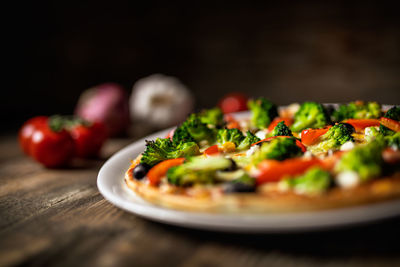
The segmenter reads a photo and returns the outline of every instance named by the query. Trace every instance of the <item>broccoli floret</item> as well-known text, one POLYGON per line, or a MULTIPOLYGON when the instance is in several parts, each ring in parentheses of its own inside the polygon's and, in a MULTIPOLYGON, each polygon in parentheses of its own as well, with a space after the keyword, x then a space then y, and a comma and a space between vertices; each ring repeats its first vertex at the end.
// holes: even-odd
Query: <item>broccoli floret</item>
POLYGON ((293 136, 292 132, 289 128, 289 127, 285 125, 284 121, 280 121, 269 135, 270 136, 293 136))
POLYGON ((257 142, 260 141, 260 138, 259 138, 253 134, 249 131, 247 131, 246 136, 240 143, 237 147, 238 150, 245 150, 249 148, 252 144, 257 142))
POLYGON ((211 144, 215 138, 215 134, 213 130, 207 127, 207 124, 201 122, 199 115, 195 114, 191 114, 186 121, 177 128, 174 133, 173 140, 174 144, 178 144, 184 142, 192 142, 194 141, 198 143, 206 139, 211 144))
POLYGON ((335 170, 336 172, 351 171, 356 172, 363 182, 373 177, 377 177, 381 174, 383 161, 382 156, 382 151, 384 147, 383 143, 377 140, 375 140, 365 145, 356 147, 344 155, 342 157, 336 165, 335 170))
POLYGON ((251 117, 251 122, 253 126, 258 128, 261 129, 267 128, 268 126, 274 118, 278 116, 277 106, 268 100, 264 98, 259 98, 255 100, 249 100, 248 102, 248 106, 251 111, 252 116, 251 117))
POLYGON ((223 114, 221 110, 222 109, 215 107, 217 108, 208 109, 204 110, 198 114, 201 122, 214 127, 222 127, 224 124, 223 114))
POLYGON ((314 167, 309 170, 303 175, 291 178, 285 178, 279 182, 279 187, 284 190, 293 189, 296 193, 303 194, 319 194, 324 192, 330 187, 331 183, 331 176, 329 172, 323 170, 318 167, 314 167))
POLYGON ((217 141, 219 144, 223 144, 227 142, 231 142, 235 144, 236 148, 241 143, 243 139, 245 139, 244 135, 243 134, 239 129, 235 128, 231 129, 222 129, 218 130, 217 135, 217 141))
POLYGON ((384 138, 387 145, 388 146, 396 150, 400 150, 400 132, 398 132, 392 135, 386 136, 384 138))
MULTIPOLYGON (((393 120, 400 121, 400 107, 396 107, 396 106, 388 110, 384 116, 385 117, 393 120)), ((380 131, 383 135, 387 136, 388 135, 392 135, 396 132, 382 125, 380 125, 380 131)))
POLYGON ((273 159, 281 161, 288 158, 299 156, 302 154, 302 150, 296 145, 296 139, 294 138, 279 137, 271 140, 272 141, 262 143, 261 148, 257 151, 251 156, 251 160, 252 164, 256 165, 260 162, 265 159, 273 159))
POLYGON ((167 178, 169 183, 179 186, 184 186, 194 184, 209 184, 215 182, 215 175, 216 171, 225 169, 229 167, 233 163, 229 159, 222 157, 212 157, 208 158, 198 157, 193 157, 183 164, 175 167, 170 168, 167 172, 167 178))
POLYGON ((305 102, 301 104, 299 109, 294 116, 294 123, 290 129, 295 132, 299 132, 304 129, 309 128, 321 128, 330 123, 330 119, 326 110, 323 105, 315 102, 305 102))
POLYGON ((176 154, 174 158, 185 157, 196 155, 200 154, 198 145, 194 142, 189 142, 185 143, 181 143, 176 146, 176 154))
POLYGON ((366 127, 364 131, 365 135, 364 136, 366 141, 369 142, 373 141, 374 140, 380 136, 382 136, 382 134, 378 128, 376 127, 366 127))
POLYGON ((351 102, 346 105, 340 105, 338 109, 333 114, 334 120, 339 122, 348 119, 352 118, 359 119, 370 119, 379 118, 381 115, 381 105, 376 102, 372 102, 354 101, 356 102, 351 102))
POLYGON ((186 157, 199 154, 199 148, 195 142, 182 143, 177 146, 175 146, 171 140, 167 138, 164 139, 158 138, 154 141, 146 141, 146 148, 142 155, 141 161, 139 162, 149 164, 147 165, 152 166, 158 163, 167 159, 172 159, 182 157, 186 157))
POLYGON ((344 123, 337 123, 328 130, 325 134, 320 137, 320 141, 313 150, 315 152, 325 152, 329 150, 334 150, 338 149, 342 145, 347 142, 350 141, 354 142, 354 138, 352 136, 353 131, 354 133, 354 129, 351 125, 344 123))

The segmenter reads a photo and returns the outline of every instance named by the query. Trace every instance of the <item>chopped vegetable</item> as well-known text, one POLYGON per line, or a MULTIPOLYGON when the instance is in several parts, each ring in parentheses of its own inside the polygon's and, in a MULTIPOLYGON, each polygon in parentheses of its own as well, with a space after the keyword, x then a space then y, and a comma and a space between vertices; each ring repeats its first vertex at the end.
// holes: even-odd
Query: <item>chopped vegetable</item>
POLYGON ((279 117, 277 118, 276 118, 272 121, 268 127, 268 131, 271 131, 279 124, 277 123, 284 122, 285 125, 290 126, 293 124, 293 119, 284 117, 279 117))
POLYGON ((292 176, 299 175, 303 173, 310 168, 314 166, 322 166, 322 162, 318 159, 314 158, 310 159, 298 158, 294 158, 290 159, 287 159, 283 161, 271 160, 265 160, 261 161, 258 165, 259 174, 257 176, 257 184, 262 184, 268 182, 273 182, 281 180, 285 176, 292 176))
POLYGON ((349 141, 353 142, 354 138, 352 136, 353 131, 354 133, 354 129, 351 125, 344 123, 338 123, 333 126, 323 135, 319 138, 320 142, 314 147, 313 146, 313 151, 318 152, 326 152, 329 150, 336 150, 340 148, 340 146, 349 141))
POLYGON ((380 119, 380 123, 385 127, 390 128, 388 129, 394 132, 400 132, 400 122, 395 120, 383 117, 380 119))
POLYGON ((285 137, 278 137, 266 142, 262 143, 260 150, 256 151, 251 157, 251 160, 254 165, 256 165, 260 162, 265 159, 273 159, 281 161, 288 158, 299 156, 302 154, 302 150, 296 145, 296 139, 291 137, 283 138, 285 137))
POLYGON ((286 126, 284 121, 280 121, 282 122, 279 122, 269 135, 272 136, 293 136, 292 132, 291 131, 288 126, 286 126))
POLYGON ((214 108, 210 109, 206 109, 199 113, 199 117, 201 122, 212 126, 215 127, 222 127, 224 124, 224 118, 221 109, 217 108, 214 108))
POLYGON ((304 129, 309 128, 321 128, 325 126, 330 123, 330 119, 326 110, 323 105, 315 102, 305 102, 301 104, 299 109, 294 116, 294 122, 292 126, 291 125, 291 130, 295 132, 299 132, 304 129))
POLYGON ((338 109, 333 112, 333 116, 334 120, 338 122, 342 121, 346 119, 378 119, 381 115, 381 105, 376 102, 371 102, 355 101, 350 103, 346 105, 340 105, 338 109))
POLYGON ((260 129, 264 129, 268 127, 274 118, 278 116, 277 106, 268 100, 264 98, 259 98, 255 100, 251 100, 248 102, 248 106, 251 111, 251 123, 252 123, 254 127, 256 127, 260 129))
POLYGON ((170 168, 167 173, 167 178, 169 183, 179 186, 184 186, 194 184, 203 184, 214 183, 215 179, 215 175, 216 171, 225 169, 232 165, 232 161, 226 158, 222 157, 210 157, 206 158, 202 157, 193 157, 187 162, 182 165, 175 167, 170 168))
POLYGON ((330 187, 331 183, 331 177, 330 173, 324 170, 319 167, 313 167, 308 170, 305 174, 299 176, 282 179, 279 183, 279 187, 284 190, 293 189, 296 193, 303 194, 309 194, 313 195, 316 194, 320 194, 326 191, 330 187))
POLYGON ((175 158, 177 159, 172 159, 166 160, 157 164, 153 167, 151 168, 147 174, 150 184, 154 186, 158 184, 163 176, 165 176, 165 175, 170 168, 176 166, 183 164, 185 158, 175 158))
POLYGON ((158 138, 154 141, 146 141, 146 148, 142 155, 141 163, 145 163, 149 165, 149 166, 153 166, 158 163, 164 160, 190 156, 199 154, 199 148, 196 143, 192 142, 182 143, 175 145, 170 139, 166 138, 164 139, 158 138))
POLYGON ((222 145, 223 144, 227 142, 231 142, 235 144, 236 147, 239 146, 239 145, 245 138, 243 134, 239 129, 234 128, 232 129, 222 129, 218 130, 217 135, 217 142, 222 145))
POLYGON ((296 142, 296 145, 300 148, 302 152, 305 152, 307 150, 305 146, 303 145, 301 141, 291 136, 273 136, 265 139, 263 139, 257 142, 252 144, 251 146, 252 146, 263 143, 263 142, 267 142, 277 138, 294 138, 296 142))
POLYGON ((343 122, 345 122, 352 125, 357 131, 365 129, 366 127, 379 126, 380 124, 379 120, 375 119, 348 119, 343 122))
POLYGON ((400 150, 400 132, 398 132, 394 134, 389 136, 385 136, 385 140, 387 145, 388 146, 395 150, 400 150))
MULTIPOLYGON (((386 118, 397 121, 400 121, 400 107, 394 106, 387 111, 384 116, 386 118)), ((394 131, 388 128, 381 124, 380 127, 380 132, 384 135, 393 135, 394 133, 394 131)))
POLYGON ((361 180, 365 181, 373 177, 379 176, 382 172, 382 165, 383 161, 382 156, 382 151, 384 147, 381 141, 375 140, 370 143, 366 145, 356 147, 352 150, 343 155, 335 167, 335 172, 352 171, 356 172, 360 176, 361 180))
POLYGON ((199 115, 195 114, 191 114, 186 121, 179 126, 175 131, 173 136, 173 140, 174 144, 178 144, 182 142, 195 142, 199 143, 202 141, 207 141, 211 144, 215 138, 215 134, 214 130, 207 127, 207 124, 201 122, 199 115))
POLYGON ((219 150, 218 145, 214 145, 209 147, 204 151, 204 153, 207 157, 208 156, 214 155, 219 153, 219 150))
POLYGON ((252 144, 256 143, 261 140, 260 139, 249 131, 247 131, 246 136, 239 144, 237 147, 238 150, 240 151, 244 150, 249 149, 252 144))
POLYGON ((326 134, 331 126, 329 126, 324 128, 318 129, 306 129, 302 131, 301 136, 301 142, 306 145, 308 146, 312 145, 318 141, 320 136, 326 134))

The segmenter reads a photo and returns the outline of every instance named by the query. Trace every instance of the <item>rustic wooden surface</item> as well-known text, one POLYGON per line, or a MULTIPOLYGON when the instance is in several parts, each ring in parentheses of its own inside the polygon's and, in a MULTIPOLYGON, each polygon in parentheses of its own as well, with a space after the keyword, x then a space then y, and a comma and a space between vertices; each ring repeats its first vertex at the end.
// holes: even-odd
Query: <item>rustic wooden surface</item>
MULTIPOLYGON (((375 266, 400 266, 400 218, 363 226, 312 233, 260 235, 227 234, 179 228, 152 222, 123 211, 108 203, 99 193, 96 186, 97 172, 105 160, 99 160, 77 163, 73 169, 47 170, 21 154, 13 136, 0 138, 0 266, 133 266, 375 266)), ((106 157, 133 140, 121 139, 108 142, 105 151, 106 157)))

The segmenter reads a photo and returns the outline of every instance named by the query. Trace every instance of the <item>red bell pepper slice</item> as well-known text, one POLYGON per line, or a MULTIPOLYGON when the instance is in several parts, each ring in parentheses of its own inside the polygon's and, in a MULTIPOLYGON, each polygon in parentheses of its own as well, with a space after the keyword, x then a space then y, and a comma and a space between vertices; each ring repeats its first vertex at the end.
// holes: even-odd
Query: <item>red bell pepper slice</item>
POLYGON ((323 164, 321 160, 314 158, 310 159, 296 158, 290 158, 292 159, 287 159, 283 161, 271 160, 264 160, 258 164, 258 168, 260 172, 256 178, 257 184, 262 184, 268 182, 275 182, 281 180, 285 176, 292 176, 299 175, 303 173, 308 169, 314 166, 320 165, 319 166, 323 167, 323 164))
POLYGON ((204 151, 204 154, 207 156, 215 155, 219 153, 218 145, 214 145, 209 147, 204 151))
POLYGON ((268 130, 271 131, 276 127, 279 122, 283 121, 285 124, 285 125, 289 126, 293 124, 293 119, 291 118, 286 118, 278 117, 276 118, 272 121, 268 127, 268 130))
POLYGON ((392 130, 396 132, 400 132, 400 122, 399 122, 395 120, 384 117, 381 117, 379 121, 381 124, 392 130))
POLYGON ((147 174, 148 179, 149 179, 151 185, 156 186, 160 181, 163 176, 165 176, 169 168, 183 164, 185 158, 178 158, 174 159, 171 159, 163 161, 157 164, 151 168, 147 174))
POLYGON ((377 126, 381 125, 378 119, 348 119, 343 122, 351 124, 356 130, 362 130, 368 127, 377 126))
POLYGON ((323 135, 328 131, 331 126, 329 126, 324 128, 318 129, 306 129, 302 131, 301 135, 301 139, 302 143, 308 146, 312 145, 317 142, 318 138, 323 135))

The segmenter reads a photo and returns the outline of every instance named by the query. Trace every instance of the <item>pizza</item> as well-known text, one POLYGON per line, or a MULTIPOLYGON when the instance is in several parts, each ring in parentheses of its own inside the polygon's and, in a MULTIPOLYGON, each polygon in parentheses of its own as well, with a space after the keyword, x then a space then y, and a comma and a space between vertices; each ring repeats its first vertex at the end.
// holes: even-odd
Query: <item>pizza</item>
POLYGON ((330 105, 313 102, 296 103, 283 107, 279 107, 264 97, 248 101, 249 112, 244 114, 223 114, 219 108, 208 109, 191 115, 165 137, 146 141, 146 149, 133 160, 125 173, 125 182, 129 188, 146 200, 160 206, 179 210, 224 213, 246 213, 291 212, 331 209, 384 201, 400 197, 400 106, 383 106, 376 102, 356 101, 338 105, 330 105))

